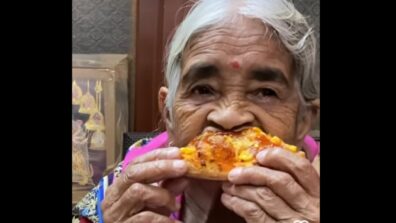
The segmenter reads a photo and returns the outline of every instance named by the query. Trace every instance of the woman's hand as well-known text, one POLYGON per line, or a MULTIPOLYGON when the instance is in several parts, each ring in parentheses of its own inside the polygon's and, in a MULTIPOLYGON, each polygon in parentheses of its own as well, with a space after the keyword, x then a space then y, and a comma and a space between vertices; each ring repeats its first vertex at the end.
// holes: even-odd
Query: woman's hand
POLYGON ((316 223, 320 221, 319 205, 320 199, 320 180, 317 172, 308 160, 283 149, 276 148, 274 149, 266 149, 259 153, 256 158, 260 166, 255 166, 243 168, 236 168, 231 171, 228 176, 230 183, 223 183, 223 193, 221 199, 223 204, 228 208, 243 218, 249 223, 265 223, 282 222, 293 223, 297 222, 302 223, 316 223))
POLYGON ((169 218, 170 213, 179 209, 180 205, 176 202, 175 197, 181 193, 187 185, 187 179, 181 178, 187 171, 187 167, 185 162, 180 159, 179 149, 174 147, 160 149, 150 152, 139 157, 129 164, 126 169, 114 183, 107 189, 105 197, 102 204, 103 217, 105 223, 124 222, 162 222, 160 223, 176 222, 169 218))

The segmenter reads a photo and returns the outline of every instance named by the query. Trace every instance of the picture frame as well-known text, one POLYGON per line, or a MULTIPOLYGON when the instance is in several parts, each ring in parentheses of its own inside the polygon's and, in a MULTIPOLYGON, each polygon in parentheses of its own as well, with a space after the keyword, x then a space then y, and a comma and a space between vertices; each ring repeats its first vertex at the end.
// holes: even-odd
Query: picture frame
POLYGON ((122 145, 123 133, 128 131, 128 119, 129 115, 128 110, 128 69, 129 59, 126 54, 73 54, 72 81, 72 123, 73 127, 72 134, 72 192, 73 196, 72 205, 77 202, 90 190, 95 186, 104 175, 106 170, 110 168, 120 161, 122 153, 122 145))

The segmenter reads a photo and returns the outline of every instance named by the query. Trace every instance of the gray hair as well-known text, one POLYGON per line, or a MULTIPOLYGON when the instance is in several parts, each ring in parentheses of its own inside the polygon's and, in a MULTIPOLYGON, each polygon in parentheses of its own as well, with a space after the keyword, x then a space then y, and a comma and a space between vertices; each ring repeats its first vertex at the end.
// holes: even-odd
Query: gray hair
POLYGON ((297 79, 302 95, 305 100, 310 100, 318 97, 318 93, 313 83, 314 75, 317 75, 316 55, 317 51, 316 40, 313 32, 313 28, 309 25, 306 19, 294 6, 289 0, 199 0, 193 6, 182 23, 178 27, 168 47, 167 51, 165 69, 165 77, 169 92, 166 101, 166 105, 169 110, 171 120, 173 120, 172 107, 181 76, 181 55, 187 43, 196 34, 209 27, 229 20, 230 16, 237 15, 258 19, 273 29, 279 39, 294 58, 297 79))

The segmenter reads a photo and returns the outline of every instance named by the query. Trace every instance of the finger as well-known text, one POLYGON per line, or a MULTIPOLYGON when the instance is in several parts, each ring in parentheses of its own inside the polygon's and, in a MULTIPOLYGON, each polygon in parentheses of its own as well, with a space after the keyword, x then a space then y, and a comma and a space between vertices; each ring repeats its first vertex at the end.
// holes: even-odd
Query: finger
POLYGON ((295 210, 305 210, 309 204, 311 198, 299 184, 294 180, 292 176, 287 173, 275 170, 260 166, 250 166, 252 167, 239 168, 235 168, 230 172, 228 176, 231 183, 239 185, 244 184, 249 184, 259 186, 267 186, 290 206, 295 210))
POLYGON ((174 178, 179 177, 183 175, 187 172, 187 166, 185 160, 158 160, 154 161, 150 161, 143 163, 139 163, 135 165, 128 166, 125 172, 124 177, 124 182, 128 182, 132 183, 137 182, 147 183, 151 183, 163 180, 170 178, 174 178))
POLYGON ((118 200, 128 187, 137 182, 144 183, 152 183, 166 179, 179 177, 183 175, 187 172, 187 166, 184 160, 158 160, 156 161, 151 161, 143 163, 139 163, 135 165, 129 165, 123 174, 122 172, 120 176, 121 179, 115 181, 113 185, 107 189, 107 194, 108 198, 104 205, 106 206, 111 204, 118 200))
POLYGON ((171 219, 169 217, 162 215, 149 211, 145 211, 137 214, 128 219, 125 223, 149 223, 147 222, 154 223, 181 223, 180 221, 171 219))
POLYGON ((180 158, 180 155, 179 148, 175 147, 171 147, 167 148, 157 149, 153 151, 152 151, 137 157, 130 163, 135 164, 140 163, 157 160, 176 159, 180 158))
POLYGON ((297 156, 289 151, 279 148, 272 148, 270 149, 266 149, 258 153, 256 157, 259 164, 266 167, 286 172, 292 175, 301 186, 312 196, 319 197, 320 191, 320 183, 319 176, 312 164, 307 159, 297 156))
POLYGON ((276 221, 273 219, 267 214, 256 204, 252 202, 248 201, 245 200, 235 196, 232 196, 226 193, 222 193, 221 200, 225 207, 226 207, 234 212, 238 215, 245 219, 247 223, 273 223, 276 221))
POLYGON ((273 218, 279 221, 280 220, 290 219, 294 216, 298 216, 298 214, 286 203, 278 196, 274 193, 267 187, 245 186, 241 186, 233 185, 225 182, 222 186, 224 192, 229 194, 243 199, 258 204, 261 209, 273 218))
POLYGON ((115 202, 109 210, 111 212, 118 212, 119 215, 124 216, 130 216, 140 211, 144 208, 148 208, 154 210, 160 208, 168 210, 169 211, 165 214, 169 214, 173 211, 179 210, 180 206, 176 203, 176 199, 170 192, 163 188, 157 187, 151 185, 147 185, 139 183, 135 183, 125 191, 125 192, 117 202, 115 202))

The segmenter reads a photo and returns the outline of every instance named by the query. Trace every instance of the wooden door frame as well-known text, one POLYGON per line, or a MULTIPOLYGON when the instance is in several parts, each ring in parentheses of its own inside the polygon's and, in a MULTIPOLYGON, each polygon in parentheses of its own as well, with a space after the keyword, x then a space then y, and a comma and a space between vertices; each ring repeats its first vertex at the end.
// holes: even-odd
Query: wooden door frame
POLYGON ((131 66, 133 75, 130 88, 131 93, 130 96, 130 131, 137 131, 142 132, 153 131, 159 127, 160 119, 160 113, 158 107, 157 95, 159 89, 164 83, 164 72, 163 63, 166 44, 170 36, 174 32, 176 27, 182 20, 191 5, 185 5, 189 0, 133 0, 134 15, 132 21, 135 25, 132 32, 132 40, 133 42, 130 53, 134 59, 134 64, 131 66))

